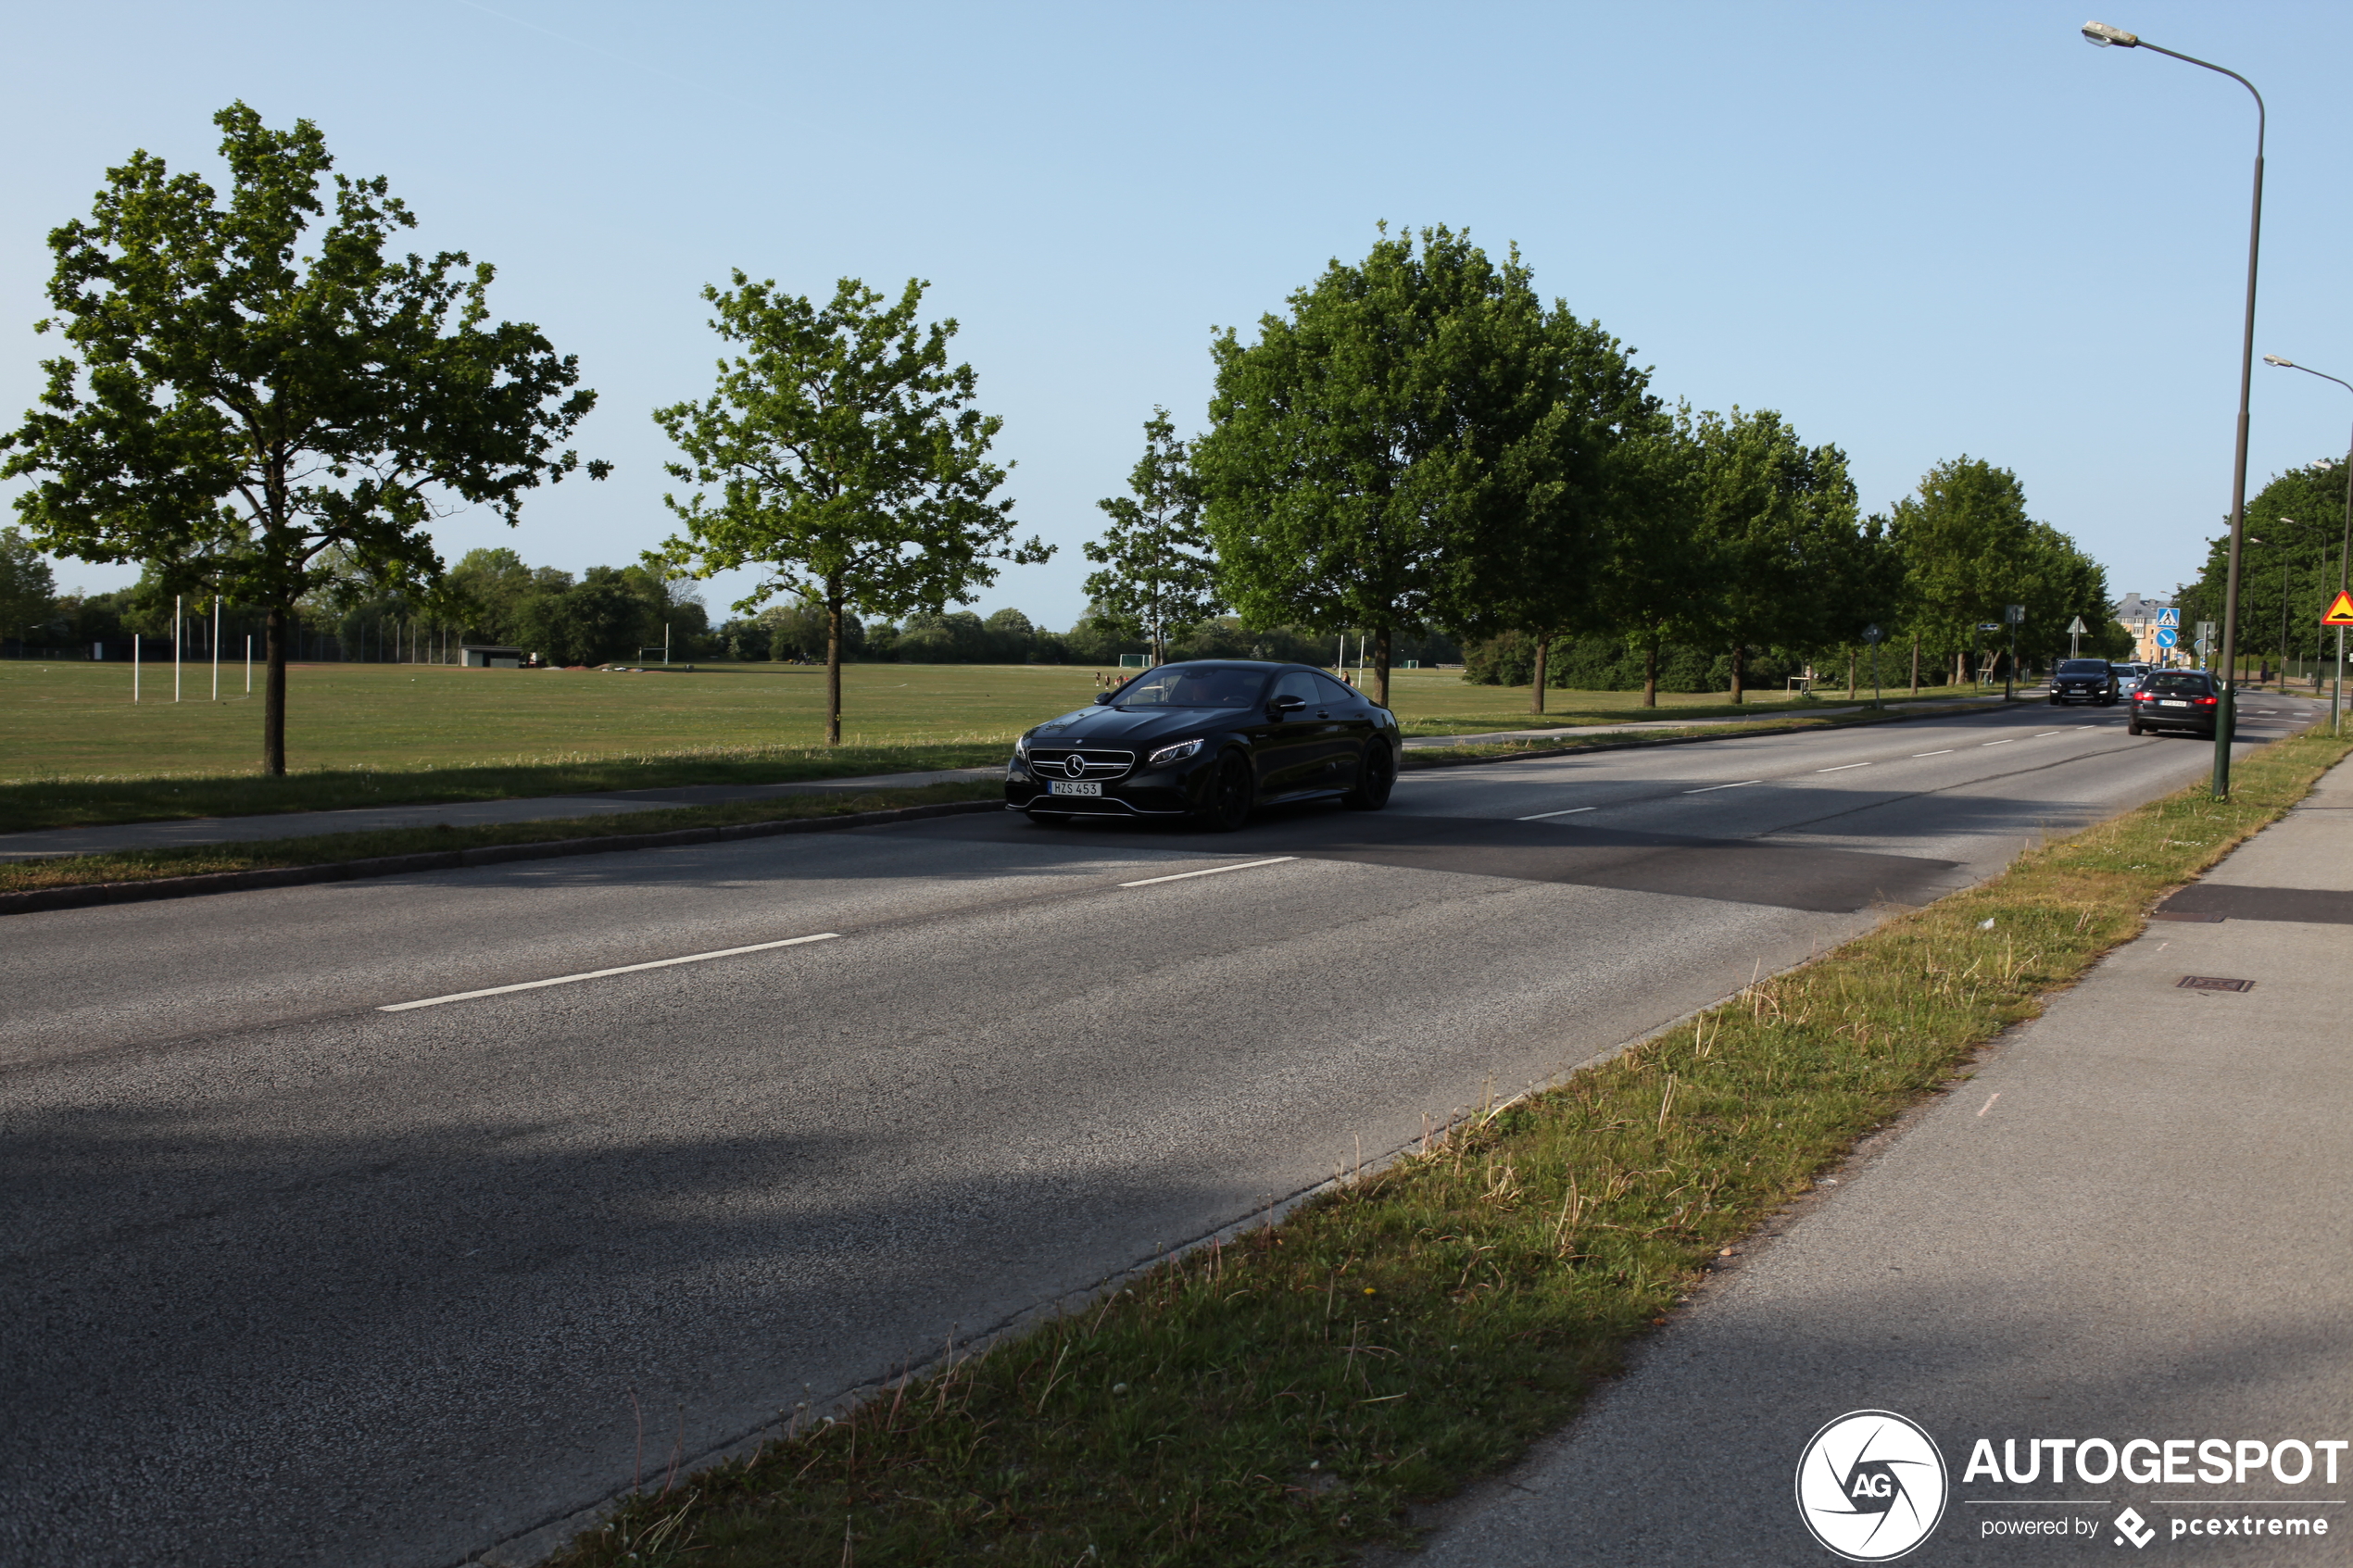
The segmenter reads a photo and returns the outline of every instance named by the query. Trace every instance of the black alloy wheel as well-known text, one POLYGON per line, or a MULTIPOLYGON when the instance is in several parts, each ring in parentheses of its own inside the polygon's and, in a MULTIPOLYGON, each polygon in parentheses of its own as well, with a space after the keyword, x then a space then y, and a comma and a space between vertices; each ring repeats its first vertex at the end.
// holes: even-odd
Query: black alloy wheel
POLYGON ((1352 809, 1377 810, 1385 806, 1392 791, 1396 777, 1395 758, 1387 741, 1376 738, 1367 747, 1361 760, 1354 786, 1343 797, 1343 805, 1352 809))
POLYGON ((1234 832, 1243 827, 1250 818, 1254 802, 1254 780, 1249 760, 1238 752, 1228 752, 1222 760, 1212 782, 1209 801, 1205 815, 1207 825, 1216 832, 1234 832))

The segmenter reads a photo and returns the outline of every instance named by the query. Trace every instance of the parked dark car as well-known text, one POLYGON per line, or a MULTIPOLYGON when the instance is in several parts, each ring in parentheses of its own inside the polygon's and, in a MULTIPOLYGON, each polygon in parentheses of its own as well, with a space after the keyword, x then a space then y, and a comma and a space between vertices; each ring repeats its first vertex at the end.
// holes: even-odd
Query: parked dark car
POLYGON ((2135 735, 2149 732, 2178 731, 2211 737, 2215 732, 2220 697, 2213 677, 2201 671, 2160 670, 2147 675, 2133 696, 2127 730, 2135 735))
POLYGON ((2078 702, 2113 705, 2119 698, 2119 685, 2113 666, 2106 659, 2070 659, 2059 660, 2051 681, 2049 701, 2053 706, 2078 702))
POLYGON ((1038 725, 1019 738, 1006 775, 1006 804, 1040 823, 1059 824, 1079 815, 1194 819, 1225 832, 1241 827, 1258 804, 1335 797, 1355 809, 1377 809, 1387 803, 1402 758, 1402 730, 1393 714, 1327 673, 1305 666, 1220 659, 1159 666, 1097 697, 1093 705, 1038 725))

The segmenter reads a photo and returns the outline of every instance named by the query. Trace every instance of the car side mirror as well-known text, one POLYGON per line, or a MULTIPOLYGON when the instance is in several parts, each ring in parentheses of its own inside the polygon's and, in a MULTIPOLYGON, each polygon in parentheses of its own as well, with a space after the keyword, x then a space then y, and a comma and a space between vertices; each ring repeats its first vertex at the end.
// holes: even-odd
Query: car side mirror
POLYGON ((1118 694, 1116 690, 1097 691, 1091 701, 1097 705, 1109 705, 1114 703, 1118 694))
POLYGON ((1308 705, 1305 699, 1293 695, 1284 695, 1273 698, 1269 704, 1268 710, 1271 716, 1279 718, 1304 709, 1308 705))

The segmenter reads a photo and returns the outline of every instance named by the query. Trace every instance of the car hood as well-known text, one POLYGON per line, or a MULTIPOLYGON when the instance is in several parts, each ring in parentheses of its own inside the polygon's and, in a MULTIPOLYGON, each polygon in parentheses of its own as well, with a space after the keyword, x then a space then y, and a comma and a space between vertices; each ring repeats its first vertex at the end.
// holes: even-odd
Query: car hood
POLYGON ((1135 709, 1092 705, 1043 722, 1027 734, 1031 744, 1106 744, 1114 742, 1138 742, 1227 728, 1249 720, 1252 710, 1233 708, 1183 708, 1135 709))

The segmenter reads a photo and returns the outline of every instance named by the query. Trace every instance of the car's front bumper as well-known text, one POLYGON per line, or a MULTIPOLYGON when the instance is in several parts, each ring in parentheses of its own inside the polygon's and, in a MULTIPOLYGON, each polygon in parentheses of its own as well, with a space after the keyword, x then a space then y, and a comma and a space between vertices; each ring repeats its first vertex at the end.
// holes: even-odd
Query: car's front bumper
POLYGON ((1039 777, 1017 758, 1008 767, 1004 789, 1008 809, 1076 815, 1157 817, 1182 816, 1203 809, 1210 769, 1197 760, 1161 769, 1140 768, 1121 778, 1101 782, 1100 796, 1067 796, 1051 794, 1050 780, 1039 777))

